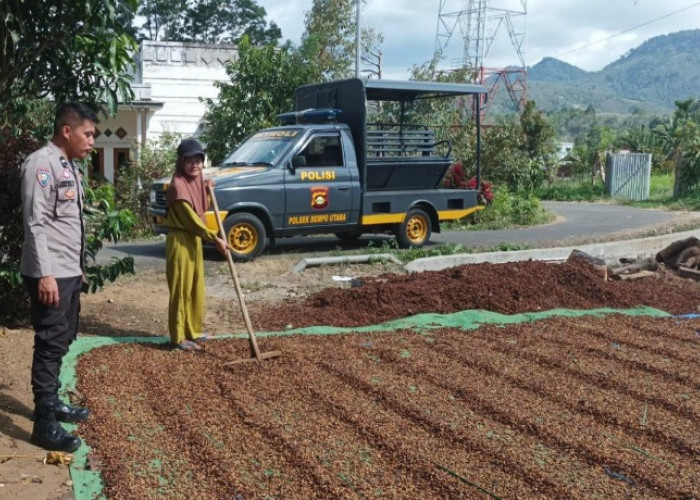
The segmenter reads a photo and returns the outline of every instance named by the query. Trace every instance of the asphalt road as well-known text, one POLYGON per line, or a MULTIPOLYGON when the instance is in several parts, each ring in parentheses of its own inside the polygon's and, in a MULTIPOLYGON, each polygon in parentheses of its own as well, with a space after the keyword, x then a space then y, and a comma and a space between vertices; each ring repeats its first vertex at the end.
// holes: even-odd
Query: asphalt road
MULTIPOLYGON (((695 227, 700 227, 700 212, 683 213, 641 209, 623 206, 573 202, 543 202, 544 207, 559 216, 555 222, 547 225, 516 229, 477 231, 452 231, 433 234, 429 246, 449 243, 482 249, 494 247, 505 242, 531 248, 561 246, 618 239, 633 238, 676 223, 691 221, 695 227)), ((379 246, 393 238, 381 235, 367 235, 354 242, 341 242, 333 236, 314 236, 279 239, 275 248, 268 248, 265 255, 270 256, 292 253, 302 255, 324 253, 340 250, 359 250, 379 246)), ((137 268, 164 268, 165 244, 164 239, 108 244, 98 254, 98 263, 105 263, 113 257, 123 257, 129 254, 134 256, 137 268)), ((225 260, 212 248, 205 248, 205 259, 215 261, 225 260)))
POLYGON ((584 242, 599 241, 607 239, 618 239, 626 234, 630 237, 682 220, 694 219, 700 228, 700 213, 684 213, 642 209, 625 206, 576 202, 541 202, 546 209, 558 215, 558 219, 551 224, 525 228, 487 231, 449 232, 434 235, 430 241, 434 243, 455 243, 483 248, 497 245, 504 242, 529 246, 536 248, 541 245, 553 246, 559 243, 565 244, 569 242, 580 244, 584 242))

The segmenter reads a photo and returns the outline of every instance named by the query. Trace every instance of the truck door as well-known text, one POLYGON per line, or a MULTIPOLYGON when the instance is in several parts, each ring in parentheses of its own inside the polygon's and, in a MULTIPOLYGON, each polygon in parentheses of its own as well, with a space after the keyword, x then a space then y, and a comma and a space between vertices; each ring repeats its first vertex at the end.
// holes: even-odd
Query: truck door
POLYGON ((357 223, 358 211, 355 207, 360 200, 353 200, 354 191, 353 182, 358 183, 351 177, 351 170, 347 167, 340 134, 332 132, 313 134, 296 154, 304 157, 307 165, 297 168, 294 173, 286 169, 285 177, 286 207, 284 228, 302 227, 352 225, 357 223))

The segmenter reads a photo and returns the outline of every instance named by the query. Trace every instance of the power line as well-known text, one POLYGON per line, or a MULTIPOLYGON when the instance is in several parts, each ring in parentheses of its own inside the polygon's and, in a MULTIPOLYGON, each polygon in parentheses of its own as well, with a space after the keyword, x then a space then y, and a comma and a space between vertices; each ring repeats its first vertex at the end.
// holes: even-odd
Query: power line
POLYGON ((648 25, 663 19, 674 15, 700 5, 700 1, 686 7, 651 20, 636 26, 629 28, 607 37, 590 43, 568 51, 559 54, 553 57, 559 58, 568 54, 582 50, 596 44, 609 40, 634 30, 648 25))

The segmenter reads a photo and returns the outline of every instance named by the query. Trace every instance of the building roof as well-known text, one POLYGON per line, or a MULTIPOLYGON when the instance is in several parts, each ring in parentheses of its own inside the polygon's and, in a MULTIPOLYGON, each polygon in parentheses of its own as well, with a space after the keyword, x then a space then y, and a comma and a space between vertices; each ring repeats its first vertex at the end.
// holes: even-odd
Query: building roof
POLYGON ((145 100, 133 100, 128 103, 119 103, 119 109, 123 110, 131 108, 146 109, 160 109, 164 107, 164 103, 159 101, 145 100))

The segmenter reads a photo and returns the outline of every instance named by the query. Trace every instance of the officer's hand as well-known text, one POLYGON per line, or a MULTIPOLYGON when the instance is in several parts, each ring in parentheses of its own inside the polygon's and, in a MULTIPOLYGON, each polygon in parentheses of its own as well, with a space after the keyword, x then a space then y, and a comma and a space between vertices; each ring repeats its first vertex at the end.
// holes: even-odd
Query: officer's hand
POLYGON ((40 277, 38 283, 38 298, 40 303, 50 307, 57 307, 59 303, 59 294, 56 280, 54 276, 40 277))
POLYGON ((225 240, 221 238, 217 238, 215 244, 217 249, 221 254, 225 256, 227 251, 230 249, 228 244, 225 240))

